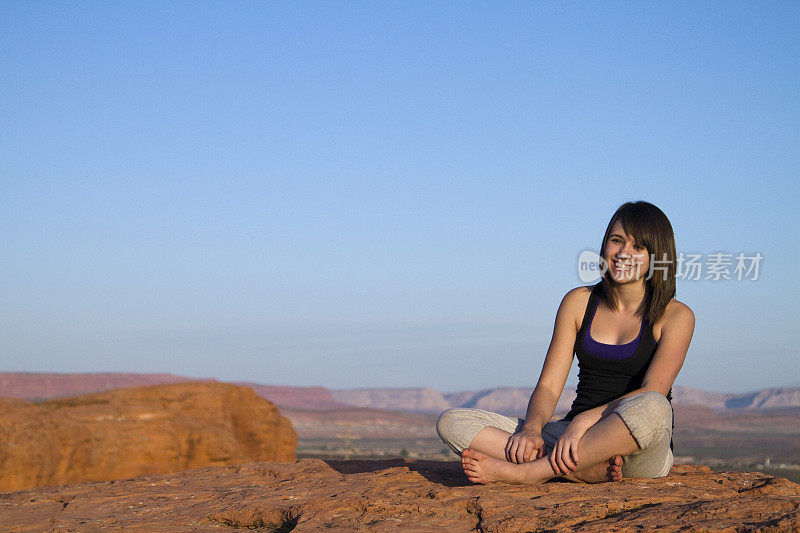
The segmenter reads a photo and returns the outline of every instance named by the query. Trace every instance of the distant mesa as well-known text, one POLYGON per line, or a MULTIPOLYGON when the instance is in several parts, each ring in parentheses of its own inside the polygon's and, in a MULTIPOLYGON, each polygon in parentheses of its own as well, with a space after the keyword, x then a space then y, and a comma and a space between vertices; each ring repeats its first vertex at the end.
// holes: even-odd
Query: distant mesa
MULTIPOLYGON (((477 408, 500 413, 509 416, 524 417, 528 401, 533 390, 532 387, 504 387, 473 391, 466 391, 444 394, 432 389, 363 389, 331 391, 333 396, 337 401, 354 406, 414 412, 437 413, 451 407, 462 407, 477 408)), ((673 404, 684 406, 700 406, 718 410, 736 409, 742 410, 800 408, 800 387, 774 388, 748 393, 720 393, 691 388, 676 386, 672 390, 673 404)), ((569 409, 576 394, 575 387, 565 387, 555 410, 556 415, 564 415, 569 409)))
POLYGON ((357 389, 332 391, 333 396, 337 401, 351 406, 415 412, 439 412, 452 406, 439 391, 428 388, 389 389, 357 389))
POLYGON ((795 388, 789 388, 767 389, 747 394, 733 396, 725 400, 725 408, 753 408, 757 409, 778 408, 783 408, 800 406, 800 387, 795 388))
MULTIPOLYGON (((352 407, 434 414, 451 407, 473 407, 501 413, 510 416, 523 416, 533 387, 503 387, 443 394, 433 388, 383 388, 332 390, 322 387, 298 387, 260 384, 249 382, 235 382, 236 385, 252 388, 257 394, 269 400, 282 409, 321 411, 352 407)), ((33 401, 65 397, 126 387, 194 381, 217 382, 214 378, 201 380, 169 374, 100 373, 94 374, 78 374, 0 373, 0 397, 10 397, 33 401)), ((718 410, 729 410, 800 408, 800 387, 773 388, 747 393, 720 393, 676 385, 673 389, 673 405, 700 406, 718 410)), ((555 411, 556 415, 566 414, 575 396, 575 387, 565 387, 555 411)))
MULTIPOLYGON (((485 390, 473 394, 464 402, 457 405, 459 407, 475 408, 495 412, 509 416, 515 416, 524 418, 527 407, 533 388, 523 388, 505 387, 485 390)), ((565 387, 555 409, 555 413, 564 414, 568 411, 576 395, 574 387, 565 387)), ((451 398, 463 393, 445 396, 451 398)))
POLYGON ((31 401, 36 401, 59 398, 69 397, 77 395, 131 387, 166 384, 193 381, 217 381, 212 379, 196 379, 170 374, 126 373, 43 373, 21 372, 0 373, 0 397, 11 397, 31 401))
MULTIPOLYGON (((125 388, 152 385, 193 382, 218 383, 214 378, 194 378, 170 374, 126 373, 52 373, 0 372, 0 397, 16 398, 34 402, 125 388)), ((329 390, 322 387, 299 387, 268 385, 246 382, 234 382, 235 385, 251 388, 260 396, 283 408, 319 410, 348 407, 336 401, 329 390)))
POLYGON ((252 388, 257 394, 271 401, 281 408, 303 409, 310 410, 325 410, 349 407, 336 400, 330 390, 323 387, 298 387, 267 385, 246 382, 235 382, 236 385, 252 388))
POLYGON ((288 419, 281 416, 274 404, 259 396, 251 389, 223 383, 177 383, 175 384, 129 388, 33 404, 19 399, 0 398, 0 490, 8 491, 41 486, 126 478, 142 474, 169 473, 194 468, 258 461, 294 461, 297 437, 288 419))

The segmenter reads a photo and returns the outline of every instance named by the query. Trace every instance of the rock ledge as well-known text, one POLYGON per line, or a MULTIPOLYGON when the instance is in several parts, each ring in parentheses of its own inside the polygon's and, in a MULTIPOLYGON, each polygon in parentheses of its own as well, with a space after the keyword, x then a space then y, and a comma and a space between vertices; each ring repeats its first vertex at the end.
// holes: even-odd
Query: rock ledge
POLYGON ((305 459, 292 463, 255 463, 190 470, 174 474, 141 476, 124 480, 45 488, 0 494, 0 528, 4 531, 54 530, 63 531, 109 528, 137 528, 150 531, 221 531, 244 528, 266 531, 392 530, 407 531, 624 531, 660 529, 670 531, 800 531, 800 484, 755 472, 713 472, 706 466, 675 466, 669 477, 653 480, 628 479, 616 484, 585 485, 554 481, 535 487, 507 485, 476 486, 469 484, 456 463, 425 461, 328 461, 305 459))

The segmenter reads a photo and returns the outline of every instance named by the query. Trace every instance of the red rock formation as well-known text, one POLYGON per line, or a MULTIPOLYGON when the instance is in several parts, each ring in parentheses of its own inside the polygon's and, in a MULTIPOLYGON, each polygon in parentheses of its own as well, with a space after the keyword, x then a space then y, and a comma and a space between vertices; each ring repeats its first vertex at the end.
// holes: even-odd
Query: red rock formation
POLYGON ((592 532, 625 531, 797 531, 800 526, 800 484, 754 472, 715 473, 702 466, 676 466, 667 478, 651 480, 627 479, 619 483, 592 485, 552 482, 533 487, 502 484, 479 486, 469 484, 456 463, 420 461, 326 461, 306 459, 293 463, 261 463, 190 470, 178 474, 146 476, 121 481, 57 487, 4 494, 0 497, 0 531, 74 531, 129 528, 144 531, 225 531, 247 529, 267 531, 430 531, 451 532, 588 531, 592 532))
POLYGON ((118 479, 141 474, 173 472, 189 468, 263 460, 278 461, 293 461, 297 438, 288 420, 279 414, 276 407, 250 389, 219 383, 187 383, 133 388, 50 401, 37 405, 14 399, 0 399, 0 489, 7 490, 83 481, 118 479))

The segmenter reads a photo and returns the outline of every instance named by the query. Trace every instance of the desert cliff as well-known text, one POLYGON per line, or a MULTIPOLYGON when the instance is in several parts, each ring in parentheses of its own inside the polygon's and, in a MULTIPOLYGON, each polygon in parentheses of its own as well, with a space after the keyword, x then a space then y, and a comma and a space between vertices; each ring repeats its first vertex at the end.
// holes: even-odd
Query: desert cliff
POLYGON ((276 407, 250 389, 222 383, 179 383, 179 384, 129 388, 35 404, 15 399, 0 398, 0 491, 58 484, 117 479, 143 474, 174 472, 190 468, 254 461, 291 461, 295 459, 296 435, 289 421, 280 415, 276 407))

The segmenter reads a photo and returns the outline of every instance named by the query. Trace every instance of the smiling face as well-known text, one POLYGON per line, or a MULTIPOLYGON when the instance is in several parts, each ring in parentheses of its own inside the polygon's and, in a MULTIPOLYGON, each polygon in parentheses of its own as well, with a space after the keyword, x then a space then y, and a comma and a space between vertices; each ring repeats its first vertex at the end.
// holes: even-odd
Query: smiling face
POLYGON ((599 286, 601 299, 612 309, 618 309, 617 288, 623 285, 631 289, 643 289, 645 293, 636 312, 654 325, 663 314, 667 305, 676 293, 676 275, 677 255, 672 227, 666 215, 655 205, 641 200, 622 204, 612 216, 604 234, 600 249, 603 259, 601 263, 603 274, 599 286))
POLYGON ((607 261, 609 277, 619 284, 625 284, 639 281, 644 282, 649 269, 649 251, 624 230, 620 221, 616 221, 610 232, 603 251, 603 258, 607 261))

